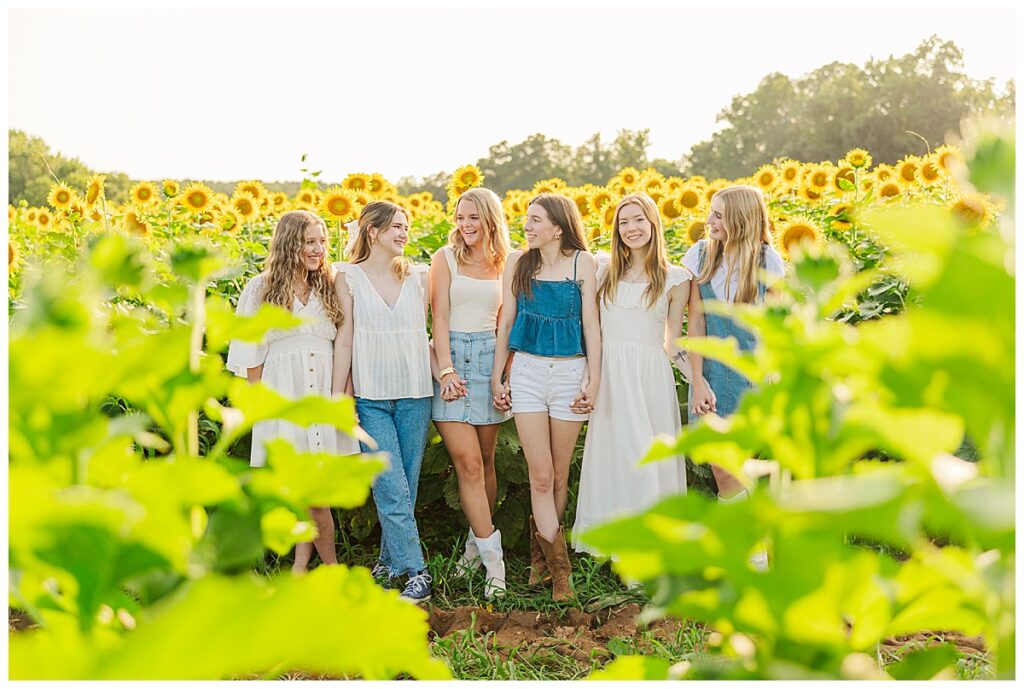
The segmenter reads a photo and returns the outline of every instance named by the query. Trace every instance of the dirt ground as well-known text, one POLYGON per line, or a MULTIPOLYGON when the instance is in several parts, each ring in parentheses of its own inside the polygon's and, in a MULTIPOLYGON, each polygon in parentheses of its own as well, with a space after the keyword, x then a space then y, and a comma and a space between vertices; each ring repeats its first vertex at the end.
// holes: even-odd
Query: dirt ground
MULTIPOLYGON (((515 650, 521 656, 540 651, 557 652, 588 664, 592 658, 612 655, 606 646, 611 638, 637 638, 642 630, 636 626, 641 607, 632 603, 619 608, 605 609, 591 614, 572 609, 561 615, 529 611, 492 612, 476 607, 459 607, 450 610, 432 609, 429 620, 432 638, 450 636, 460 631, 472 628, 481 636, 493 632, 493 643, 496 652, 506 658, 515 650)), ((672 639, 682 625, 681 620, 659 620, 646 628, 658 640, 672 639)))

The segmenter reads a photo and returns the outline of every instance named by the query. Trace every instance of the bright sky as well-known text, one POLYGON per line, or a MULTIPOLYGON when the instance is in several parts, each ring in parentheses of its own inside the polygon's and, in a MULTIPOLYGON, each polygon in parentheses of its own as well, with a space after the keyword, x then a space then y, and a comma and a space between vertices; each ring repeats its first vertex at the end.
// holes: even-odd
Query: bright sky
POLYGON ((9 17, 9 126, 44 138, 52 149, 102 171, 123 171, 136 178, 300 179, 301 155, 329 181, 353 171, 378 171, 394 181, 406 174, 421 176, 476 161, 501 139, 515 143, 538 131, 575 146, 597 131, 610 140, 619 129, 651 129, 651 156, 674 160, 716 130, 715 116, 736 95, 754 90, 762 77, 776 70, 795 78, 831 61, 863 63, 869 58, 905 54, 934 33, 964 50, 966 71, 974 78, 994 78, 1000 90, 1014 73, 1014 17, 1008 9, 730 10, 601 10, 229 10, 11 10, 9 17))

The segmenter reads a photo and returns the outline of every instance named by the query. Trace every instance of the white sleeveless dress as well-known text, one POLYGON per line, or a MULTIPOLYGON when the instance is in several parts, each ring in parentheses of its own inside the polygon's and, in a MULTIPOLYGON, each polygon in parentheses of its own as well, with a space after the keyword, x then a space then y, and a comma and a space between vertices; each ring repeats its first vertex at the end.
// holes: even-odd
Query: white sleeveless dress
MULTIPOLYGON (((619 283, 615 301, 609 305, 601 302, 602 356, 601 382, 586 434, 575 523, 572 532, 572 546, 576 551, 600 554, 580 542, 579 533, 610 519, 642 511, 667 496, 686 492, 685 460, 681 456, 641 466, 636 464, 648 451, 656 435, 663 434, 675 437, 681 430, 681 418, 673 371, 664 346, 669 289, 691 278, 685 268, 670 265, 664 290, 653 307, 648 310, 645 294, 647 283, 619 283)), ((598 283, 602 278, 607 264, 600 264, 598 283)))

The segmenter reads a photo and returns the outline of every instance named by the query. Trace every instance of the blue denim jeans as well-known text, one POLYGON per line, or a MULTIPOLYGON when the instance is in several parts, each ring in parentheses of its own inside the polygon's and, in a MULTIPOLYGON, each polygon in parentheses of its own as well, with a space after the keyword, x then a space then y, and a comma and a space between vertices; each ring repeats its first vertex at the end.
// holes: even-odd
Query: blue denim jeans
MULTIPOLYGON (((380 560, 388 566, 393 576, 416 573, 426 567, 414 514, 420 471, 430 420, 431 398, 408 398, 393 400, 370 400, 356 397, 356 409, 360 425, 377 443, 379 452, 389 453, 390 467, 376 477, 371 487, 382 531, 380 553, 380 560)), ((362 452, 372 452, 371 448, 361 443, 362 452)))

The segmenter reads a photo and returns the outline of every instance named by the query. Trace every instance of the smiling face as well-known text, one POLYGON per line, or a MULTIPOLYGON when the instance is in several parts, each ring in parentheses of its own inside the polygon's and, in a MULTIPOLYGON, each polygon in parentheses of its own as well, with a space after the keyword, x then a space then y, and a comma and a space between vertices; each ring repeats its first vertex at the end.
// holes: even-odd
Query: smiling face
POLYGON ((619 237, 624 245, 633 252, 648 245, 652 237, 653 228, 651 223, 647 218, 640 205, 630 203, 619 208, 617 229, 619 237))
POLYGON ((527 217, 523 227, 524 233, 530 249, 539 249, 553 242, 560 243, 561 229, 552 222, 546 210, 539 203, 529 204, 527 211, 527 217))
POLYGON ((485 233, 485 228, 476 204, 472 200, 463 198, 459 201, 456 213, 456 228, 460 233, 467 247, 471 250, 483 244, 485 233))
POLYGON ((721 198, 716 196, 712 200, 709 215, 707 221, 707 227, 708 237, 723 243, 727 240, 728 232, 723 219, 724 203, 721 198))
POLYGON ((393 256, 401 256, 408 239, 409 226, 406 214, 401 211, 396 211, 387 227, 376 230, 375 239, 375 246, 379 246, 381 250, 393 256))
POLYGON ((309 223, 304 230, 302 246, 300 250, 300 257, 305 268, 309 271, 316 271, 321 268, 327 255, 327 236, 324 228, 320 224, 309 223))

